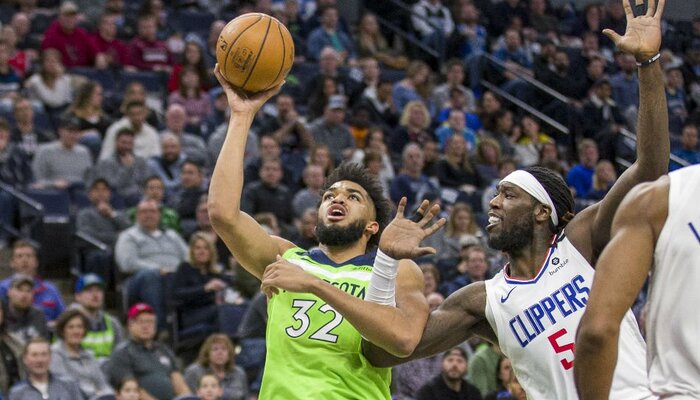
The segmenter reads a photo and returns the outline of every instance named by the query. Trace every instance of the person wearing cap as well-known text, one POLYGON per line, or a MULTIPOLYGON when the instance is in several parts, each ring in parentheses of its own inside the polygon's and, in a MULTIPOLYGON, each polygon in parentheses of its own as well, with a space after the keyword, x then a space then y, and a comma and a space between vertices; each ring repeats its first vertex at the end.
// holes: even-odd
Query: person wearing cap
POLYGON ((64 1, 59 8, 59 14, 57 20, 51 23, 44 34, 44 39, 41 44, 41 50, 52 48, 57 50, 61 53, 63 64, 68 68, 79 66, 92 66, 95 62, 96 50, 86 30, 77 26, 78 22, 78 7, 71 1, 64 1))
POLYGON ((84 181, 87 173, 93 164, 92 157, 88 149, 84 146, 78 143, 80 136, 80 123, 77 118, 67 117, 62 117, 59 122, 58 129, 59 139, 55 141, 41 145, 34 158, 32 166, 35 179, 34 188, 49 188, 66 189, 73 185, 84 181))
POLYGON ((466 351, 460 347, 454 347, 443 354, 441 372, 428 383, 418 390, 416 397, 417 400, 447 399, 474 400, 482 400, 481 394, 477 388, 468 382, 465 378, 468 368, 468 359, 466 351))
POLYGON ((13 276, 11 285, 8 291, 8 301, 3 311, 5 319, 6 332, 21 344, 25 344, 29 339, 38 336, 49 338, 49 332, 46 318, 42 312, 32 305, 34 281, 31 276, 23 274, 17 274, 13 276))
POLYGON ((44 337, 33 337, 25 344, 22 356, 22 362, 24 363, 27 373, 26 380, 20 382, 14 385, 11 389, 8 398, 10 400, 61 400, 65 399, 76 400, 82 400, 85 398, 81 392, 79 386, 71 377, 52 373, 49 368, 52 356, 50 344, 49 340, 44 337))
POLYGON ((127 317, 130 338, 118 346, 108 361, 102 368, 113 387, 118 387, 120 382, 130 376, 136 378, 142 390, 142 399, 149 399, 169 400, 179 395, 191 394, 182 374, 178 369, 176 358, 171 349, 167 346, 155 340, 157 318, 152 307, 145 303, 136 303, 128 310, 127 317))
POLYGON ((104 362, 110 357, 117 345, 126 339, 124 329, 116 317, 104 311, 104 295, 105 283, 97 274, 85 274, 78 279, 75 286, 75 301, 68 308, 81 310, 87 318, 87 332, 82 342, 82 346, 93 354, 98 361, 104 362))
POLYGON ((337 165, 342 161, 350 158, 355 148, 355 140, 351 134, 348 126, 344 123, 346 107, 346 101, 344 96, 340 95, 334 95, 329 98, 324 110, 324 114, 320 117, 311 123, 310 128, 315 144, 328 146, 337 165))
MULTIPOLYGON (((34 281, 33 300, 33 305, 44 312, 47 321, 53 321, 63 312, 65 307, 60 292, 54 284, 48 281, 43 280, 38 274, 38 270, 39 262, 36 249, 31 243, 23 240, 17 240, 12 247, 12 252, 10 260, 10 266, 15 274, 23 274, 32 277, 34 281)), ((12 276, 0 281, 0 298, 6 299, 14 277, 12 276)))

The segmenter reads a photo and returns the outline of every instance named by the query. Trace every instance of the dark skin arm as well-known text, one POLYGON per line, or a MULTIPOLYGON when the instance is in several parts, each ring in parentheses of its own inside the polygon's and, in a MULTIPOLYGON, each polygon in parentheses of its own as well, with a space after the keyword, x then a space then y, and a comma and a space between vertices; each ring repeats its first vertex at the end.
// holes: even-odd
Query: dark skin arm
POLYGON ((655 182, 642 184, 633 189, 622 203, 613 223, 612 239, 601 255, 586 309, 579 326, 576 339, 576 359, 574 371, 578 392, 582 400, 599 399, 608 399, 618 353, 618 345, 621 321, 642 287, 653 264, 655 244, 665 223, 668 213, 668 196, 669 182, 668 177, 664 176, 655 182))
MULTIPOLYGON (((610 238, 610 231, 613 217, 624 197, 634 186, 642 182, 652 181, 668 172, 668 162, 670 151, 667 107, 662 73, 660 63, 656 61, 650 65, 639 68, 639 80, 640 102, 637 126, 637 161, 623 173, 603 200, 579 213, 567 226, 567 235, 569 239, 584 257, 593 265, 610 238)), ((608 29, 603 31, 616 45, 622 51, 634 55, 638 62, 646 61, 658 53, 661 41, 660 22, 665 0, 658 0, 655 7, 654 0, 650 0, 646 15, 634 17, 629 0, 622 0, 627 18, 627 29, 623 37, 608 29)))
POLYGON ((486 292, 484 282, 476 282, 461 289, 450 296, 434 311, 430 314, 420 341, 414 351, 407 357, 396 357, 370 342, 363 341, 363 353, 374 366, 381 367, 390 367, 412 360, 426 357, 446 351, 475 335, 483 336, 488 340, 496 342, 495 337, 485 318, 486 292))

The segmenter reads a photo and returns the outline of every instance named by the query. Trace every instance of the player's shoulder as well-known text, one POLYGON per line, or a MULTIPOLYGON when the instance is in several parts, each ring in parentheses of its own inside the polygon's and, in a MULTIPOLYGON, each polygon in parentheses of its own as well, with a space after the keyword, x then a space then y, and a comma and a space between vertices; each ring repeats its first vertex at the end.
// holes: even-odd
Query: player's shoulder
POLYGON ((664 175, 653 181, 640 183, 631 189, 624 199, 619 208, 621 213, 646 216, 652 216, 662 209, 667 208, 670 183, 669 175, 664 175))

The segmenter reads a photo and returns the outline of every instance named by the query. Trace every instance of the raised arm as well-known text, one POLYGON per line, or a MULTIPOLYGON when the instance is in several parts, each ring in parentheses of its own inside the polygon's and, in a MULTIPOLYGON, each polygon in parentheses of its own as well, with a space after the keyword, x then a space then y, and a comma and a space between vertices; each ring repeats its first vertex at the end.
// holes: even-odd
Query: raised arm
POLYGON ((618 354, 618 344, 621 321, 642 287, 652 265, 655 243, 666 219, 668 210, 668 178, 664 177, 653 183, 640 185, 631 191, 622 203, 613 223, 612 239, 601 255, 586 309, 579 326, 576 339, 576 359, 574 371, 578 392, 582 400, 608 398, 618 354))
POLYGON ((363 353, 373 365, 379 367, 390 367, 412 360, 426 357, 446 351, 475 335, 481 335, 490 340, 494 340, 493 335, 485 318, 486 292, 484 282, 478 282, 469 285, 457 291, 451 295, 441 304, 439 308, 430 314, 420 341, 413 352, 407 357, 399 357, 389 353, 379 346, 369 341, 363 341, 363 353))
MULTIPOLYGON (((668 172, 668 163, 670 151, 667 108, 662 73, 660 63, 656 61, 638 68, 640 100, 637 125, 637 158, 634 164, 623 173, 603 200, 581 212, 567 226, 567 235, 571 241, 589 262, 593 263, 610 239, 610 230, 614 214, 626 194, 638 183, 654 180, 668 172)), ((655 0, 649 0, 647 14, 634 17, 629 0, 622 0, 627 18, 627 28, 624 36, 620 36, 613 31, 608 29, 603 31, 616 45, 621 51, 634 55, 638 63, 643 63, 652 59, 659 53, 661 38, 660 24, 665 0, 658 0, 655 7, 655 0)))
POLYGON ((243 169, 244 153, 249 130, 256 113, 268 99, 278 92, 282 85, 248 97, 244 94, 240 94, 220 75, 218 64, 213 71, 226 94, 231 112, 227 134, 212 175, 208 200, 208 210, 213 228, 226 244, 242 266, 260 280, 265 267, 275 261, 275 256, 294 246, 292 243, 278 237, 270 236, 252 217, 241 211, 241 197, 243 186, 243 169))

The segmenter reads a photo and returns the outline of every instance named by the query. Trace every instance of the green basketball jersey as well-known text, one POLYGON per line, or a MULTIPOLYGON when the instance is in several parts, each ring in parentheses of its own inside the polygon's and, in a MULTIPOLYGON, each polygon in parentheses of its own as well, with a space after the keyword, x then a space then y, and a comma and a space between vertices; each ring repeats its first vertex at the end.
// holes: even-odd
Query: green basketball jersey
MULTIPOLYGON (((268 319, 266 336, 267 352, 260 399, 308 400, 325 399, 390 399, 390 368, 376 368, 363 356, 361 348, 361 336, 356 329, 329 305, 319 298, 310 294, 281 291, 268 302, 268 319)), ((371 276, 374 253, 356 257, 343 264, 336 264, 320 250, 307 251, 300 248, 291 248, 284 253, 283 258, 301 267, 306 271, 350 294, 363 299, 371 276)))

